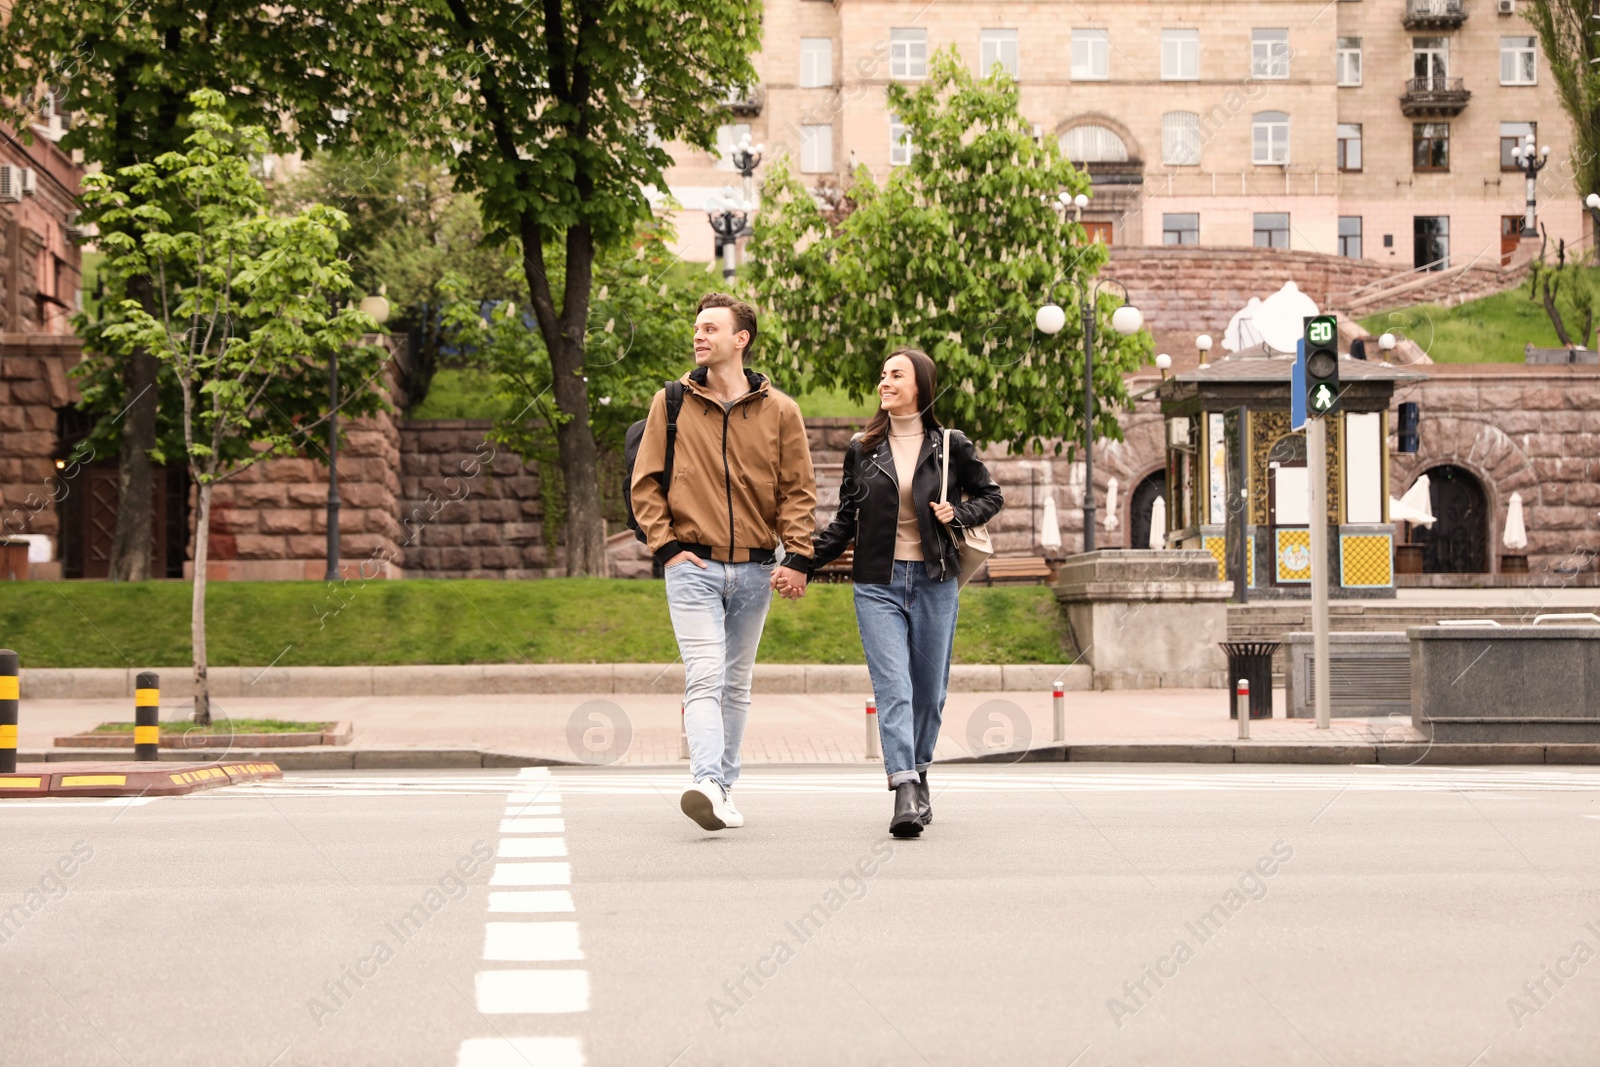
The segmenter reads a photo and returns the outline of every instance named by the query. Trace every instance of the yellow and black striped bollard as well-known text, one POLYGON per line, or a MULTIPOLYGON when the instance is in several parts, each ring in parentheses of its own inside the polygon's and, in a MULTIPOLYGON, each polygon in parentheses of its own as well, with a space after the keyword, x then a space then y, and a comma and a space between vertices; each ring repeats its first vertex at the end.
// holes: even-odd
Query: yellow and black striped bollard
POLYGON ((17 765, 19 680, 19 654, 9 649, 0 649, 0 773, 15 773, 17 765))
POLYGON ((136 680, 134 746, 136 761, 154 761, 158 760, 159 740, 159 678, 157 672, 139 672, 136 680))

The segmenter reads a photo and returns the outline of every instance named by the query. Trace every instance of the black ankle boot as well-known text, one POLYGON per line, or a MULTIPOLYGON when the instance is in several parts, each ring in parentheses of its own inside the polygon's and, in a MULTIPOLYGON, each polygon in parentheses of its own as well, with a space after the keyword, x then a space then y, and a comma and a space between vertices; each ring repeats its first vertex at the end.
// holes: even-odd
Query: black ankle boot
POLYGON ((894 807, 890 828, 891 834, 897 838, 913 838, 919 836, 923 828, 918 809, 918 782, 904 782, 894 788, 894 807))
POLYGON ((921 771, 920 780, 916 783, 917 799, 919 821, 926 827, 932 823, 931 801, 928 783, 927 771, 921 771))

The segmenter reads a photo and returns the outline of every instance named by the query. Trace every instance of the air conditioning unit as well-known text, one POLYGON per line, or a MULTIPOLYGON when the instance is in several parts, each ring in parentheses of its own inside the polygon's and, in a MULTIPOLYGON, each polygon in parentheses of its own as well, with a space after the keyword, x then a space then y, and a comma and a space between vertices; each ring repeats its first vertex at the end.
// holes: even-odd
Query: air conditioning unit
POLYGON ((1515 13, 1515 0, 1497 0, 1497 12, 1501 15, 1511 15, 1515 13))
POLYGON ((1043 144, 1044 130, 1042 124, 1036 123, 1031 123, 1030 134, 1033 141, 1037 144, 1043 144))
POLYGON ((22 168, 12 165, 0 165, 0 202, 18 203, 22 199, 21 174, 22 168))
POLYGON ((20 168, 21 174, 21 193, 23 197, 31 197, 36 195, 37 191, 36 171, 32 168, 20 168))

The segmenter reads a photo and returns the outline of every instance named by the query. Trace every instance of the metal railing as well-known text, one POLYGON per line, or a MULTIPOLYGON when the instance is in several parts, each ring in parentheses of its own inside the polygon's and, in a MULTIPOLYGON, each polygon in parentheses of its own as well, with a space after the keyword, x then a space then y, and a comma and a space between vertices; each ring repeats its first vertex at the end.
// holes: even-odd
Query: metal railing
POLYGON ((1406 83, 1406 95, 1421 95, 1465 93, 1464 79, 1439 76, 1422 76, 1409 79, 1406 83))
POLYGON ((1405 15, 1409 18, 1436 18, 1465 17, 1464 0, 1407 0, 1405 15))

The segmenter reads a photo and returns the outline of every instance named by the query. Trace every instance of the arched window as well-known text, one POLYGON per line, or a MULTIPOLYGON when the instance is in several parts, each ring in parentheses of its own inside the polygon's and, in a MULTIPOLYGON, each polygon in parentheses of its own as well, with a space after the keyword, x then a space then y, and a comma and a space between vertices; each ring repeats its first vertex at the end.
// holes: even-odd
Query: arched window
POLYGON ((1101 125, 1087 124, 1070 128, 1060 137, 1060 146, 1065 156, 1075 163, 1117 163, 1128 162, 1129 156, 1125 143, 1113 130, 1101 125))
POLYGON ((1287 165, 1289 161, 1289 120, 1286 112, 1268 111, 1254 114, 1253 119, 1253 162, 1258 165, 1287 165))
POLYGON ((1198 114, 1185 111, 1175 111, 1163 114, 1163 163, 1168 165, 1187 166, 1200 165, 1200 127, 1198 114))

